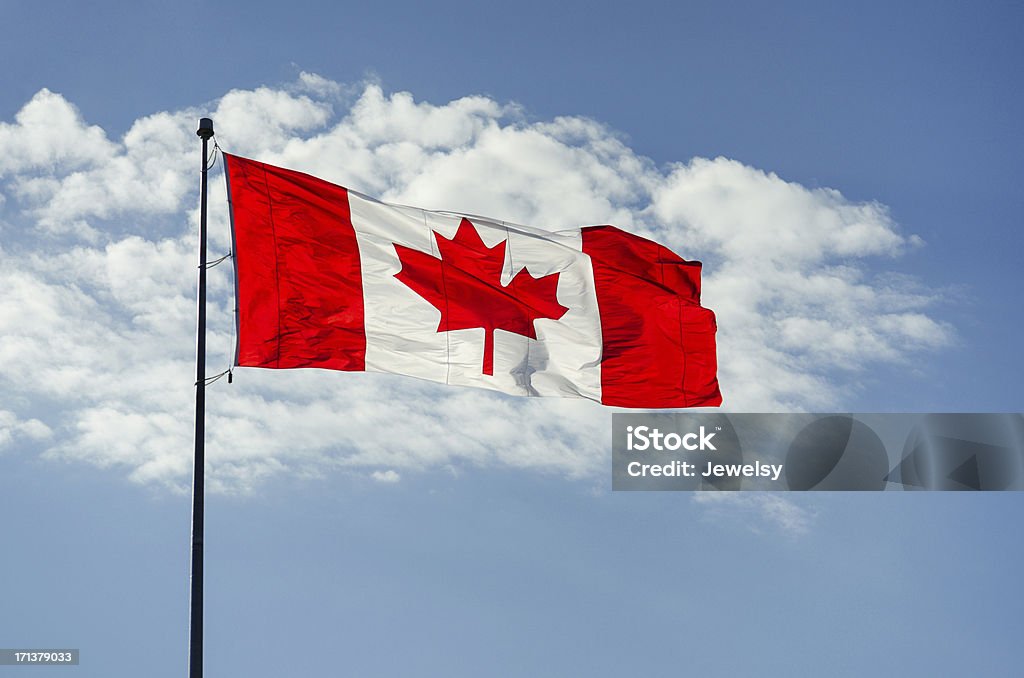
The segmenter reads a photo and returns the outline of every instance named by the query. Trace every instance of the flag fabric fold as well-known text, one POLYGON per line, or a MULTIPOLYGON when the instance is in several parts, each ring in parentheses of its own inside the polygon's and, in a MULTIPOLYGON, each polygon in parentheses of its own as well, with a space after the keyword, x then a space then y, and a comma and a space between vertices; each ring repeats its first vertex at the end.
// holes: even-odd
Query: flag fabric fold
POLYGON ((719 405, 714 313, 700 305, 700 263, 682 259, 664 246, 611 226, 594 226, 551 232, 487 218, 387 204, 312 176, 224 153, 231 215, 237 303, 236 366, 272 368, 320 368, 401 374, 448 384, 481 387, 516 395, 580 397, 619 407, 671 408, 719 405))

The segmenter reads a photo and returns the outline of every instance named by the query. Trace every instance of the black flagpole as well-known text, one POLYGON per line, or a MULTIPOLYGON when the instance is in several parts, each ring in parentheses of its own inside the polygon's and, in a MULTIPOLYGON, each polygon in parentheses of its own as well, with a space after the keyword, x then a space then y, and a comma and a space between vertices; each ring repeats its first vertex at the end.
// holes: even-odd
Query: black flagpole
POLYGON ((190 626, 189 678, 202 678, 203 672, 203 555, 204 531, 205 417, 206 314, 207 246, 207 163, 208 141, 214 134, 212 118, 200 118, 197 134, 202 140, 202 155, 197 306, 197 329, 195 439, 192 522, 190 626))

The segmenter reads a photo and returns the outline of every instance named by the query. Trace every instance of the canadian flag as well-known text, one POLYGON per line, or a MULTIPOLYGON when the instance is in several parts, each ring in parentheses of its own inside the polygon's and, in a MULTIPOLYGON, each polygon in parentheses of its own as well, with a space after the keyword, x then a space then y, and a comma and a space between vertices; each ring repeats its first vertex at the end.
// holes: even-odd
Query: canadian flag
POLYGON ((224 153, 231 210, 237 301, 236 366, 272 368, 320 368, 402 374, 448 384, 481 387, 516 395, 582 397, 612 406, 651 408, 714 406, 722 403, 716 375, 715 315, 700 305, 700 262, 686 261, 663 246, 608 225, 549 232, 493 219, 388 204, 302 173, 224 153))

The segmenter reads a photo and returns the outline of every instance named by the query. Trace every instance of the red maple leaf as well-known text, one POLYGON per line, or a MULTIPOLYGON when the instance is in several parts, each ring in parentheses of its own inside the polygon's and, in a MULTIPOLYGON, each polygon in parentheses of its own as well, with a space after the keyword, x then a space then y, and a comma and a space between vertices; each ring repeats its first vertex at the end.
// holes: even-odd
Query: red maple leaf
POLYGON ((463 218, 454 237, 450 240, 435 232, 440 258, 399 244, 394 245, 403 267, 395 277, 422 297, 442 313, 437 332, 476 328, 485 329, 483 373, 493 376, 494 330, 500 329, 533 339, 537 338, 533 321, 540 318, 559 319, 569 310, 557 302, 558 272, 535 279, 524 266, 505 287, 501 283, 507 239, 488 249, 471 222, 463 218))

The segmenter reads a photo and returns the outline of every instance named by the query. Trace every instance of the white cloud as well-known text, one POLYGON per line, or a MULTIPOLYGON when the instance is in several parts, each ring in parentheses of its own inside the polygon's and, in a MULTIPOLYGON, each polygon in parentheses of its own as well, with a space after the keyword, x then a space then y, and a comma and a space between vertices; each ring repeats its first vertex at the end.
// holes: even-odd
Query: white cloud
POLYGON ((89 240, 103 240, 90 223, 95 220, 103 220, 130 215, 153 217, 180 211, 185 196, 195 183, 188 171, 196 162, 188 146, 195 134, 182 116, 160 113, 137 120, 119 143, 111 142, 100 127, 86 125, 74 107, 61 96, 43 89, 19 112, 14 124, 0 123, 0 177, 10 176, 3 190, 16 199, 33 227, 52 234, 68 234, 89 240))
POLYGON ((693 494, 692 501, 706 510, 705 515, 711 519, 739 520, 749 529, 755 532, 760 532, 767 528, 784 534, 791 537, 797 537, 807 533, 815 523, 816 513, 812 510, 801 506, 796 497, 788 498, 776 493, 764 492, 725 492, 703 491, 693 494))
POLYGON ((22 438, 37 442, 44 441, 53 435, 51 429, 42 422, 36 419, 21 420, 13 412, 6 410, 0 410, 0 452, 17 438, 22 438))
POLYGON ((114 149, 101 128, 85 124, 76 108, 58 94, 43 88, 17 113, 14 124, 0 122, 0 147, 4 152, 0 156, 0 177, 28 170, 34 170, 46 173, 72 170, 109 158, 114 149))
POLYGON ((384 471, 376 471, 372 472, 371 477, 378 482, 388 484, 393 484, 400 481, 400 474, 391 469, 384 471))
MULTIPOLYGON (((839 406, 860 372, 880 362, 898 363, 950 343, 954 331, 931 313, 933 294, 906 277, 872 275, 870 257, 894 257, 919 241, 901 233, 882 204, 850 202, 835 190, 810 189, 729 159, 696 159, 664 169, 637 155, 608 128, 580 117, 528 123, 517 108, 475 95, 436 106, 370 84, 357 92, 316 75, 303 74, 294 86, 227 92, 213 107, 219 142, 232 152, 303 170, 384 198, 420 206, 474 212, 548 228, 610 222, 662 240, 687 258, 705 258, 704 303, 719 315, 720 374, 727 405, 734 410, 828 409, 839 406)), ((117 468, 139 481, 186 487, 191 469, 197 154, 196 109, 142 116, 121 139, 111 140, 59 95, 43 90, 0 130, 0 203, 5 243, 0 252, 0 396, 0 408, 16 421, 34 421, 52 433, 36 440, 49 455, 117 468)), ((208 457, 212 490, 245 491, 274 473, 317 475, 336 469, 364 473, 384 482, 416 469, 469 465, 529 469, 575 477, 598 477, 607 467, 608 410, 583 401, 516 399, 386 376, 305 371, 278 372, 241 371, 233 386, 218 381, 208 392, 208 457)), ((227 263, 210 271, 210 373, 226 368, 232 340, 231 277, 227 263)), ((214 169, 210 208, 212 257, 228 248, 226 199, 214 169)), ((762 503, 761 508, 785 516, 788 508, 762 503)))

